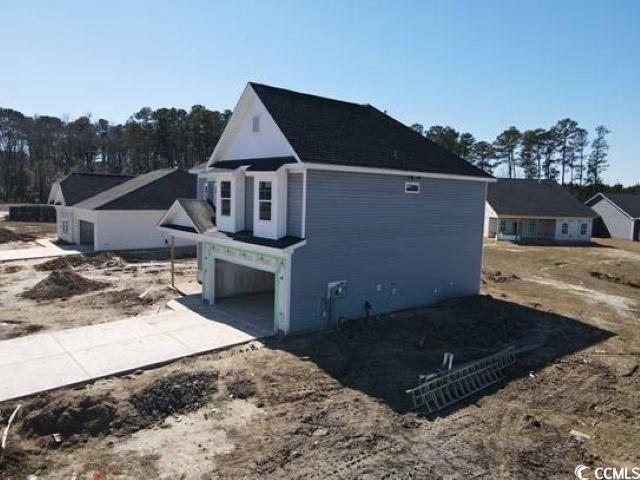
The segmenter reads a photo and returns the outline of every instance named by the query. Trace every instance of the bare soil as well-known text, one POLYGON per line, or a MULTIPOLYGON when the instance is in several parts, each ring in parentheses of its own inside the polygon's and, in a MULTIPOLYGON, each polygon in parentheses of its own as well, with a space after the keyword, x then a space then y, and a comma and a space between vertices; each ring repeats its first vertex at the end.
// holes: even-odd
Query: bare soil
POLYGON ((35 240, 42 238, 50 238, 56 236, 56 223, 34 222, 17 222, 2 220, 0 222, 0 249, 4 250, 24 248, 29 248, 38 246, 35 240))
POLYGON ((106 282, 101 282, 87 279, 76 273, 70 270, 53 270, 47 277, 39 282, 31 288, 23 292, 21 296, 28 299, 35 300, 39 302, 58 298, 63 299, 67 299, 72 296, 103 289, 110 285, 106 282))
MULTIPOLYGON (((123 319, 134 315, 155 313, 167 309, 166 304, 169 300, 176 298, 180 295, 168 287, 170 280, 170 265, 168 261, 162 260, 127 262, 119 255, 105 253, 95 256, 75 256, 44 260, 40 259, 5 263, 0 266, 0 340, 40 332, 63 329, 123 319), (64 271, 73 272, 72 285, 98 283, 104 287, 99 290, 82 288, 70 290, 55 287, 55 282, 46 279, 52 274, 57 275, 64 271), (44 294, 33 291, 37 284, 44 281, 46 286, 44 294), (78 276, 85 280, 78 283, 78 276), (34 299, 27 298, 33 292, 34 299)), ((194 279, 196 272, 196 259, 182 259, 176 261, 176 279, 194 279)))
MULTIPOLYGON (((632 243, 600 243, 586 247, 526 246, 490 242, 485 246, 483 295, 444 302, 436 306, 349 322, 340 330, 250 344, 217 353, 179 360, 168 365, 21 400, 24 411, 9 435, 9 448, 0 462, 0 476, 19 479, 36 472, 42 478, 91 478, 97 472, 108 478, 423 478, 572 478, 576 465, 639 467, 640 351, 640 291, 631 286, 594 277, 590 272, 597 271, 636 282, 640 271, 640 253, 632 243), (454 352, 456 363, 480 357, 508 345, 539 347, 520 356, 507 381, 429 419, 412 410, 404 390, 416 385, 418 375, 440 364, 444 352, 454 352), (43 418, 46 429, 34 429, 32 418, 43 418), (51 437, 52 429, 60 433, 60 443, 51 437), (143 408, 137 409, 130 399, 136 399, 143 408), (62 416, 72 421, 60 425, 62 416)), ((0 404, 0 424, 4 425, 16 402, 0 404)), ((52 307, 42 303, 42 313, 52 307)), ((88 307, 76 304, 73 311, 88 307)))

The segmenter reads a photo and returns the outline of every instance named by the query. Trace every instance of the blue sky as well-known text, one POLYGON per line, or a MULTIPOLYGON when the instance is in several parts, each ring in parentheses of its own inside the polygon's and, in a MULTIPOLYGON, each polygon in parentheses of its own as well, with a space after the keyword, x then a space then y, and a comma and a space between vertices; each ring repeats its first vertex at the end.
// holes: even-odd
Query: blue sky
POLYGON ((187 108, 198 103, 214 109, 232 108, 247 81, 256 81, 317 94, 374 105, 406 123, 446 124, 490 141, 503 129, 513 124, 522 129, 550 126, 560 118, 571 117, 591 132, 600 122, 610 128, 610 169, 604 178, 628 184, 640 182, 638 130, 640 126, 640 1, 419 1, 415 2, 333 1, 286 1, 164 2, 160 1, 50 2, 0 0, 3 21, 1 38, 6 43, 0 64, 0 106, 15 108, 25 113, 76 116, 89 112, 95 117, 121 122, 142 106, 174 106, 187 108))

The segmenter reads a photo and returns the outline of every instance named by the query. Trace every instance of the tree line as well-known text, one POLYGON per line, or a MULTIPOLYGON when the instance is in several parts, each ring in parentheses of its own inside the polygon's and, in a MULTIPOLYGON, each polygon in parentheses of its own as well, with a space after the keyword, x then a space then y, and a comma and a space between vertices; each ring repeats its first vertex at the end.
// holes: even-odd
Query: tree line
POLYGON ((493 174, 499 169, 498 176, 509 178, 548 179, 557 181, 562 185, 570 184, 582 187, 586 185, 601 185, 603 181, 602 176, 608 167, 608 155, 609 145, 606 136, 611 132, 603 125, 596 127, 592 141, 589 140, 589 132, 572 119, 564 118, 548 129, 540 128, 522 131, 514 126, 509 127, 498 135, 494 141, 477 141, 471 133, 461 133, 451 127, 435 125, 427 129, 418 123, 411 126, 415 131, 477 166, 488 173, 493 174))
MULTIPOLYGON (((71 171, 139 174, 161 168, 189 168, 207 160, 232 114, 231 110, 217 111, 196 104, 189 110, 173 108, 142 108, 131 116, 124 124, 112 123, 104 119, 93 120, 90 113, 72 120, 50 116, 28 116, 12 109, 0 108, 0 202, 46 202, 52 182, 71 171)), ((522 132, 513 125, 501 133, 492 142, 477 140, 471 133, 458 131, 452 127, 435 125, 425 129, 419 122, 411 126, 415 131, 491 174, 513 178, 553 179, 568 187, 578 197, 584 196, 582 192, 601 191, 621 191, 621 186, 607 187, 602 184, 602 176, 608 167, 608 128, 598 125, 591 140, 588 131, 566 117, 548 129, 538 128, 522 132)), ((640 193, 640 185, 629 190, 640 193)))
POLYGON ((93 120, 90 114, 71 120, 50 116, 27 116, 13 109, 0 108, 0 201, 8 202, 25 201, 46 202, 51 185, 56 179, 72 171, 139 174, 161 168, 190 168, 207 160, 231 115, 231 110, 217 111, 208 109, 201 105, 194 105, 189 111, 175 108, 159 108, 155 110, 145 106, 131 116, 124 124, 112 123, 104 119, 93 120))

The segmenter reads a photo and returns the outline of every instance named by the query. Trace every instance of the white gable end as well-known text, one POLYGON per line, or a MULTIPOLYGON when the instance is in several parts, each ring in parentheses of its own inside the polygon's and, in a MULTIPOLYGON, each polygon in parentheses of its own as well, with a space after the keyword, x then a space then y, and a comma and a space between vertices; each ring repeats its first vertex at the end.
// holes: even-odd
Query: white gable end
POLYGON ((251 158, 260 158, 286 156, 296 156, 294 151, 262 102, 252 88, 248 85, 235 109, 231 119, 213 153, 212 158, 213 163, 223 160, 235 160, 251 158))
POLYGON ((166 225, 173 225, 192 228, 196 228, 195 227, 192 221, 188 216, 177 200, 161 218, 157 225, 161 226, 166 225))

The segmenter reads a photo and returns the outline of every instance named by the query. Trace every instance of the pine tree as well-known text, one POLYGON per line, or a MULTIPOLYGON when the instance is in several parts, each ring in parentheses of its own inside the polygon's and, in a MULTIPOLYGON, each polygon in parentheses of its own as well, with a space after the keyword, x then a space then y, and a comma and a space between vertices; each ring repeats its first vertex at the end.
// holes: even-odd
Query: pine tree
POLYGON ((485 141, 480 141, 473 145, 470 158, 475 165, 486 173, 492 174, 494 166, 495 154, 494 150, 491 144, 485 141))
POLYGON ((516 162, 517 150, 521 142, 522 136, 521 132, 514 126, 512 126, 500 134, 495 140, 493 145, 496 158, 503 164, 507 166, 507 170, 508 178, 514 178, 516 162))
POLYGON ((591 145, 591 152, 589 158, 587 170, 587 182, 592 185, 597 185, 602 183, 602 174, 608 167, 607 159, 609 147, 606 137, 606 135, 611 132, 603 125, 596 127, 596 136, 591 145))
POLYGON ((572 182, 578 182, 581 187, 584 185, 585 159, 586 149, 588 145, 588 133, 586 129, 578 128, 575 133, 575 134, 571 140, 572 148, 574 155, 572 167, 572 182))

